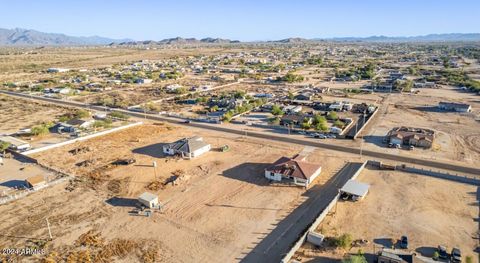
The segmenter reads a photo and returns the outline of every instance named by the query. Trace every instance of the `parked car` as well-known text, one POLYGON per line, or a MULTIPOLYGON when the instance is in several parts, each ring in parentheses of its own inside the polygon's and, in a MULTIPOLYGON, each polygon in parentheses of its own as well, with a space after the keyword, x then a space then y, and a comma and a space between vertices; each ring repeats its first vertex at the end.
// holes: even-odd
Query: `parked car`
POLYGON ((462 258, 460 249, 458 248, 453 248, 451 252, 451 262, 460 263, 462 258))
POLYGON ((327 137, 323 134, 318 134, 313 137, 321 139, 326 139, 327 137))
POLYGON ((449 254, 448 256, 447 248, 444 246, 439 245, 437 248, 438 256, 439 259, 448 259, 449 254))
POLYGON ((192 122, 190 120, 186 120, 185 119, 184 123, 188 124, 192 122))
POLYGON ((299 131, 298 134, 304 135, 308 134, 304 131, 299 131))
POLYGON ((412 145, 410 145, 409 148, 409 150, 414 150, 416 148, 412 145))
POLYGON ((337 138, 336 135, 332 134, 328 134, 327 137, 328 138, 332 139, 336 139, 337 138))
POLYGON ((408 249, 408 237, 406 236, 402 236, 400 240, 400 247, 403 249, 408 249))

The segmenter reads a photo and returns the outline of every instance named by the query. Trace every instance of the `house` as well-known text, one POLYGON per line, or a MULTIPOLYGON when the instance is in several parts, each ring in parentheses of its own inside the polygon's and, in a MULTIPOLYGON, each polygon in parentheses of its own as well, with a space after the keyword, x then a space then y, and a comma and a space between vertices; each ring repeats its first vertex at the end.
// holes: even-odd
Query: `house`
POLYGON ((61 68, 48 68, 47 71, 49 73, 58 73, 67 72, 71 69, 61 68))
POLYGON ((303 115, 292 114, 290 115, 283 115, 280 120, 280 125, 284 125, 282 126, 289 125, 299 125, 303 123, 304 122, 311 124, 313 120, 312 119, 311 117, 307 117, 303 115))
POLYGON ((303 108, 302 107, 302 106, 289 105, 287 106, 286 106, 282 109, 288 114, 292 114, 301 112, 303 108))
POLYGON ((77 128, 83 129, 87 129, 91 127, 95 121, 96 120, 89 120, 77 119, 73 119, 66 122, 67 124, 73 126, 77 128))
POLYGON ((439 101, 438 108, 441 110, 449 111, 462 112, 470 112, 471 110, 471 105, 462 103, 441 102, 440 103, 439 101))
POLYGON ((432 146, 435 134, 433 130, 417 128, 407 127, 401 126, 403 127, 397 127, 391 130, 387 135, 387 141, 393 145, 403 145, 419 147, 428 148, 432 146))
POLYGON ((168 91, 167 92, 171 93, 175 93, 178 89, 182 88, 182 85, 176 84, 172 84, 167 86, 164 88, 168 91))
POLYGON ((143 78, 139 78, 135 80, 135 83, 140 84, 149 84, 153 82, 153 80, 151 79, 143 78))
POLYGON ((202 137, 195 136, 190 138, 184 138, 173 143, 168 144, 163 146, 163 152, 168 155, 179 155, 183 158, 190 159, 197 157, 211 150, 211 145, 203 141, 202 137))
POLYGON ((283 180, 293 180, 294 184, 307 187, 311 183, 320 175, 321 171, 321 166, 317 164, 310 163, 305 160, 307 156, 297 155, 292 158, 283 157, 278 160, 270 167, 265 170, 265 177, 270 180, 277 181, 279 182, 283 180))
POLYGON ((25 151, 31 148, 30 144, 24 141, 14 137, 10 136, 0 136, 0 142, 5 142, 10 144, 9 148, 13 150, 21 151, 25 151))
POLYGON ((295 100, 301 100, 308 101, 312 99, 313 95, 311 92, 304 92, 299 94, 294 97, 295 100))
POLYGON ((158 196, 148 192, 145 192, 138 197, 138 201, 143 205, 148 208, 155 208, 159 207, 159 205, 158 196))
POLYGON ((54 132, 63 133, 63 132, 70 133, 74 133, 78 131, 80 129, 87 129, 91 127, 95 121, 96 120, 94 120, 73 119, 66 122, 62 122, 58 123, 52 128, 54 132))
POLYGON ((351 196, 353 201, 361 200, 367 195, 370 186, 368 184, 362 183, 352 179, 349 179, 345 184, 340 190, 341 193, 344 194, 351 196))
POLYGON ((46 185, 47 182, 46 181, 43 175, 39 175, 31 177, 30 177, 25 180, 25 183, 28 188, 32 188, 37 189, 42 187, 46 185))
POLYGON ((342 102, 335 102, 331 104, 330 104, 328 108, 331 111, 339 111, 343 110, 343 107, 344 103, 342 102))

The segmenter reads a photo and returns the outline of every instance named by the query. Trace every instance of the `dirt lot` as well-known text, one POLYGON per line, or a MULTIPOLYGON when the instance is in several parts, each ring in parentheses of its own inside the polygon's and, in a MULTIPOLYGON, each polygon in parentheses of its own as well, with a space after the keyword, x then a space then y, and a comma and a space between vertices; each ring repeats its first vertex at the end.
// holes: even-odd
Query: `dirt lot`
POLYGON ((449 87, 444 87, 440 89, 421 89, 419 95, 407 94, 393 94, 387 98, 381 107, 377 116, 378 120, 374 121, 370 132, 365 135, 366 144, 364 145, 365 149, 371 149, 384 151, 398 154, 430 158, 435 159, 451 160, 476 165, 480 165, 480 134, 478 130, 480 123, 475 119, 479 119, 480 100, 478 96, 472 93, 461 92, 449 87), (391 128, 399 126, 408 126, 432 129, 437 132, 433 148, 428 150, 416 149, 413 151, 390 149, 386 148, 381 142, 383 138, 391 128), (471 104, 473 109, 472 113, 465 114, 450 112, 439 112, 436 107, 440 101, 460 102, 471 104))
POLYGON ((304 189, 282 185, 270 185, 263 175, 263 169, 281 156, 290 156, 303 150, 310 152, 309 160, 323 164, 322 174, 315 183, 324 183, 346 160, 330 153, 317 151, 313 149, 236 137, 230 137, 212 132, 201 132, 162 125, 144 125, 102 137, 56 149, 36 156, 40 162, 77 175, 79 179, 68 185, 59 185, 0 208, 0 230, 8 237, 0 241, 0 246, 25 246, 26 240, 13 237, 46 238, 45 218, 48 214, 54 240, 44 245, 51 258, 82 257, 87 251, 98 260, 104 253, 123 262, 141 261, 148 262, 145 257, 153 257, 160 262, 183 262, 202 261, 225 262, 238 261, 254 247, 259 238, 272 230, 272 225, 283 218, 302 201, 304 189), (206 141, 212 144, 212 151, 194 160, 184 160, 162 156, 161 145, 194 134, 203 136, 206 141), (144 191, 158 194, 164 209, 151 217, 129 216, 128 212, 132 210, 135 199, 144 191), (108 167, 109 163, 120 158, 136 158, 136 163, 124 166, 108 167), (157 162, 157 187, 151 184, 155 177, 153 161, 157 162), (227 153, 215 149, 227 143, 231 148, 227 153), (82 240, 86 239, 98 242, 96 246, 85 245, 82 240), (120 244, 113 253, 108 246, 115 242, 120 244), (29 217, 27 222, 19 224, 19 217, 29 217), (177 176, 175 183, 167 183, 177 176), (96 231, 84 236, 90 230, 96 231), (75 153, 68 152, 77 148, 75 153), (84 162, 83 166, 75 165, 84 162))
MULTIPOLYGON (((478 256, 474 251, 478 246, 478 242, 475 238, 478 234, 479 225, 477 221, 479 210, 477 197, 478 187, 423 176, 391 171, 382 171, 365 169, 358 178, 359 181, 367 183, 371 185, 369 193, 364 200, 357 202, 339 202, 333 214, 329 215, 317 230, 327 236, 338 236, 345 233, 351 234, 353 239, 365 239, 369 241, 366 245, 352 248, 349 252, 354 254, 361 248, 367 255, 379 250, 384 245, 388 245, 387 239, 392 238, 398 239, 403 235, 407 235, 409 239, 409 248, 424 256, 431 257, 433 249, 439 245, 445 245, 449 250, 455 246, 460 248, 464 256, 472 255, 476 263, 478 256)), ((330 262, 334 259, 342 258, 346 251, 321 248, 317 249, 309 244, 304 244, 295 257, 301 257, 302 262, 310 260, 317 262, 330 262)))
POLYGON ((18 99, 3 95, 0 94, 0 134, 5 133, 11 133, 16 132, 20 129, 25 128, 29 128, 34 125, 44 122, 52 121, 71 110, 57 106, 18 99))

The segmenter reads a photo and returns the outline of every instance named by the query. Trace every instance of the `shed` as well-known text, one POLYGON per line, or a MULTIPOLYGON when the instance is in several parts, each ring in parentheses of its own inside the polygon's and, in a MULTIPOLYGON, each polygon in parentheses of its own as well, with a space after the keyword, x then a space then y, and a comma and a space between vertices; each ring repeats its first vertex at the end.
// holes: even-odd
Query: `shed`
POLYGON ((307 242, 308 242, 312 244, 317 246, 321 246, 323 242, 325 237, 321 234, 313 231, 309 231, 307 235, 307 242))
POLYGON ((360 200, 364 198, 368 192, 370 185, 356 181, 352 179, 351 179, 346 182, 346 184, 341 188, 340 192, 345 193, 353 196, 355 201, 356 200, 360 200))
POLYGON ((43 175, 38 175, 26 179, 25 182, 28 188, 37 188, 46 185, 46 181, 43 175))
POLYGON ((0 142, 5 142, 10 144, 10 148, 14 150, 24 151, 27 150, 31 148, 30 144, 24 141, 14 137, 10 136, 0 136, 0 142))
POLYGON ((159 202, 158 201, 158 196, 148 192, 145 192, 139 196, 138 201, 143 205, 144 205, 149 208, 153 208, 158 207, 159 202))

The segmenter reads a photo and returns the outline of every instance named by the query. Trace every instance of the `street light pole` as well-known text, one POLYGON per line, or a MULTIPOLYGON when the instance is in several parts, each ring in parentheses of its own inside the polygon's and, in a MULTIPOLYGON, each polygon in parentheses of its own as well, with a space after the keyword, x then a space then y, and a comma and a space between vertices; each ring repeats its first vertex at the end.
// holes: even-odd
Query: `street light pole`
POLYGON ((156 161, 153 161, 154 176, 155 182, 157 180, 157 176, 156 171, 157 164, 156 161))

